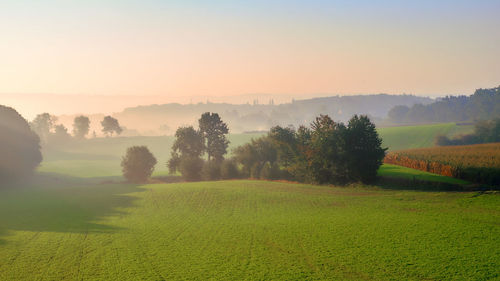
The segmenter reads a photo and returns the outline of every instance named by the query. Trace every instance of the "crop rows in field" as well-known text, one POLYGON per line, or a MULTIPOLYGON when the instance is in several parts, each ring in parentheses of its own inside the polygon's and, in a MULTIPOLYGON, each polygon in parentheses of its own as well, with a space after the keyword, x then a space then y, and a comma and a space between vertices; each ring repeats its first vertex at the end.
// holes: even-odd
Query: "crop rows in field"
POLYGON ((493 143, 491 144, 486 144, 459 146, 453 146, 413 149, 393 152, 388 153, 384 160, 385 163, 398 165, 442 175, 453 177, 469 181, 493 185, 500 185, 500 143, 493 143))

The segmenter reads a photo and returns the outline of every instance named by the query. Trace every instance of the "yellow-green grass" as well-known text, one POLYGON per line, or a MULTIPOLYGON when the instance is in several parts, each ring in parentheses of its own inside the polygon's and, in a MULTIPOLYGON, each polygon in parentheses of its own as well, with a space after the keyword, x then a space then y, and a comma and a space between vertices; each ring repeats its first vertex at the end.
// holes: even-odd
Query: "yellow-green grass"
POLYGON ((440 182, 454 184, 469 184, 471 183, 460 179, 440 175, 418 170, 396 165, 388 164, 383 164, 378 171, 378 176, 384 177, 395 178, 401 178, 420 181, 436 182, 440 182))
POLYGON ((500 194, 423 192, 383 190, 372 187, 355 187, 345 188, 259 181, 230 181, 148 185, 140 186, 125 184, 91 184, 82 179, 41 180, 33 187, 14 187, 0 190, 0 280, 162 280, 171 279, 194 280, 468 280, 491 280, 500 278, 500 194))
POLYGON ((406 126, 392 127, 378 128, 378 132, 383 141, 383 147, 388 147, 391 151, 414 148, 418 148, 431 147, 435 145, 435 138, 439 135, 444 135, 450 137, 463 134, 471 133, 473 130, 473 125, 457 125, 454 123, 444 123, 442 124, 421 125, 415 126, 406 126))

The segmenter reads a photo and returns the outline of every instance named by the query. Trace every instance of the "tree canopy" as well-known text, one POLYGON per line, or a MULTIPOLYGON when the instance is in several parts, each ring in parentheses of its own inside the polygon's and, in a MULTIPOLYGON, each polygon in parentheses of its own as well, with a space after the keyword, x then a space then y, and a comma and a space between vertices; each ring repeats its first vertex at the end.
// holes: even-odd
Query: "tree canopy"
POLYGON ((75 117, 73 125, 73 133, 76 138, 80 138, 83 139, 88 134, 90 126, 90 119, 87 117, 82 115, 82 116, 75 117))
POLYGON ((208 161, 214 160, 220 162, 224 159, 224 155, 227 153, 227 149, 229 142, 226 137, 229 131, 227 124, 223 122, 218 113, 213 113, 205 112, 199 120, 199 130, 202 135, 204 139, 205 149, 207 153, 208 157, 208 161))
POLYGON ((28 123, 17 111, 12 108, 0 105, 0 181, 4 181, 17 178, 24 177, 32 173, 42 160, 42 156, 40 150, 40 139, 36 133, 32 131, 28 123))
POLYGON ((103 120, 101 121, 102 131, 106 136, 112 136, 114 132, 115 133, 118 135, 124 130, 120 127, 118 120, 110 116, 105 116, 103 120))
POLYGON ((154 166, 158 163, 156 159, 146 146, 134 146, 128 148, 125 155, 122 160, 121 164, 124 177, 129 181, 135 183, 145 183, 152 174, 154 170, 154 166))
POLYGON ((172 146, 172 150, 171 157, 167 164, 170 172, 173 173, 180 171, 183 176, 186 180, 197 180, 201 178, 201 171, 203 164, 201 156, 204 151, 204 143, 202 134, 191 126, 187 127, 182 127, 178 128, 175 134, 175 140, 172 146))
POLYGON ((51 115, 48 113, 41 113, 43 114, 38 114, 30 124, 31 129, 36 133, 37 133, 41 140, 45 143, 48 141, 51 131, 54 126, 57 119, 56 117, 51 115))
POLYGON ((374 125, 367 116, 360 116, 354 115, 349 121, 347 126, 342 123, 335 122, 327 115, 319 115, 309 128, 301 126, 297 131, 290 127, 285 128, 278 126, 272 128, 268 135, 257 139, 239 147, 234 151, 235 159, 242 167, 242 171, 245 176, 273 179, 278 177, 283 178, 292 178, 299 181, 318 183, 344 184, 350 182, 371 182, 375 179, 377 171, 380 166, 385 155, 385 150, 381 146, 381 142, 374 125), (285 169, 280 171, 280 167, 285 169))

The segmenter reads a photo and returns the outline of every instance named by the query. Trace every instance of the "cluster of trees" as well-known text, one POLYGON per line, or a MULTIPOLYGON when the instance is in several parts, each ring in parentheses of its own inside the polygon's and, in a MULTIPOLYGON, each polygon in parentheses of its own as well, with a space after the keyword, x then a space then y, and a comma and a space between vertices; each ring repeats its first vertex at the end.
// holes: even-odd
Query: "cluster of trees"
MULTIPOLYGON (((292 127, 274 126, 268 134, 235 149, 233 158, 225 159, 229 142, 227 138, 228 128, 217 113, 206 113, 200 117, 198 130, 191 126, 177 128, 170 158, 167 165, 171 173, 180 172, 184 179, 189 181, 239 178, 284 179, 323 184, 327 183, 342 184, 353 182, 372 182, 376 177, 377 171, 382 163, 386 150, 380 146, 382 142, 378 135, 375 126, 367 116, 354 115, 347 124, 334 122, 328 115, 320 115, 309 127, 301 126, 296 130, 292 127), (206 161, 202 158, 206 154, 206 161)), ((145 147, 131 147, 122 161, 124 176, 132 182, 143 181, 151 175, 156 160, 145 147)))
POLYGON ((12 108, 0 105, 0 183, 21 178, 25 178, 30 175, 41 162, 42 158, 40 150, 40 139, 38 135, 32 131, 28 123, 17 111, 12 108))
POLYGON ((394 123, 412 123, 435 122, 464 122, 480 120, 488 120, 496 118, 500 118, 500 87, 488 89, 477 89, 474 94, 470 96, 449 96, 428 105, 420 104, 416 104, 411 107, 404 105, 399 105, 392 108, 388 113, 388 120, 394 123))
POLYGON ((495 120, 480 121, 475 124, 474 133, 460 136, 455 138, 449 138, 443 135, 437 136, 436 139, 436 144, 440 146, 459 145, 479 144, 483 143, 487 143, 500 142, 500 118, 493 119, 495 120))
POLYGON ((224 156, 226 155, 229 142, 226 137, 229 132, 227 124, 223 121, 217 113, 213 113, 205 112, 198 121, 199 125, 198 131, 191 126, 183 127, 178 128, 175 134, 175 140, 172 149, 171 159, 168 161, 167 165, 171 173, 180 172, 186 180, 198 180, 202 179, 209 180, 232 177, 227 173, 234 170, 228 166, 232 163, 225 161, 224 156), (206 162, 201 158, 205 154, 208 156, 206 162))
POLYGON ((234 152, 237 163, 241 165, 241 173, 246 177, 268 179, 291 179, 303 182, 343 184, 351 182, 370 182, 374 180, 378 169, 382 163, 386 149, 381 148, 381 141, 374 125, 367 116, 360 116, 354 115, 346 124, 334 122, 328 115, 319 115, 310 127, 300 126, 297 131, 291 127, 284 127, 276 126, 265 136, 237 148, 234 152))
MULTIPOLYGON (((37 133, 43 143, 59 143, 71 139, 71 135, 63 124, 57 124, 57 117, 49 114, 50 113, 43 113, 37 115, 32 122, 29 123, 32 130, 37 133)), ((90 119, 86 116, 81 115, 74 118, 73 125, 73 136, 78 139, 84 139, 89 134, 90 124, 90 119)), ((111 136, 114 134, 118 135, 123 131, 117 119, 110 116, 105 116, 101 123, 103 133, 107 136, 111 136)))

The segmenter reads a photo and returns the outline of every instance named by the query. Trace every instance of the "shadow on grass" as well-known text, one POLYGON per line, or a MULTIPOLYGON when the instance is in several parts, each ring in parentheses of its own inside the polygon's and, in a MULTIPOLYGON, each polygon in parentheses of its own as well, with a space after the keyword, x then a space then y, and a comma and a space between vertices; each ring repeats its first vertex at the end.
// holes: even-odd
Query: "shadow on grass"
POLYGON ((447 191, 463 192, 476 191, 483 191, 490 190, 493 188, 489 186, 480 185, 476 184, 460 184, 450 183, 439 181, 434 181, 422 180, 415 178, 407 178, 384 176, 379 176, 376 185, 384 189, 399 190, 408 190, 431 191, 440 191, 438 192, 447 191))
POLYGON ((126 209, 134 205, 135 197, 129 193, 145 191, 136 185, 120 183, 106 184, 100 183, 93 179, 86 179, 50 174, 39 174, 28 181, 13 183, 3 186, 0 190, 0 245, 6 242, 1 237, 5 237, 14 231, 51 232, 84 233, 106 233, 119 231, 123 228, 101 223, 107 217, 126 214, 126 209))

